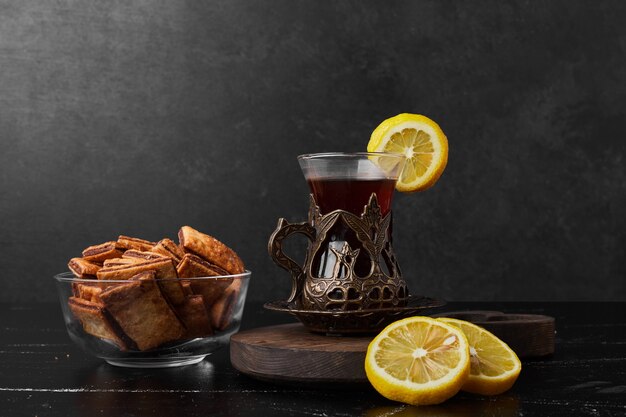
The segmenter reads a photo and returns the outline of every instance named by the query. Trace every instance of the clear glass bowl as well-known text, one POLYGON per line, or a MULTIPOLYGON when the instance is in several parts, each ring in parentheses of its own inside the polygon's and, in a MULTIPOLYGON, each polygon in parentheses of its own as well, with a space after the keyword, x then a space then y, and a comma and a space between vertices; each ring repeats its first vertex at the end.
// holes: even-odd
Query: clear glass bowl
MULTIPOLYGON (((66 327, 70 338, 86 352, 104 360, 113 365, 127 367, 155 368, 160 367, 172 367, 192 364, 202 361, 206 356, 229 344, 230 336, 239 330, 245 300, 251 272, 247 271, 242 274, 206 277, 186 278, 180 279, 181 282, 188 282, 194 285, 212 285, 219 282, 240 280, 241 284, 238 292, 230 304, 228 316, 223 327, 218 330, 213 329, 213 333, 209 336, 182 339, 164 344, 153 349, 143 351, 131 348, 124 350, 111 341, 94 336, 84 330, 82 322, 75 316, 69 306, 68 301, 74 294, 76 284, 89 284, 100 283, 107 286, 128 283, 128 281, 100 281, 92 279, 78 279, 68 272, 54 276, 66 327)), ((159 287, 163 282, 172 280, 157 280, 159 287)))

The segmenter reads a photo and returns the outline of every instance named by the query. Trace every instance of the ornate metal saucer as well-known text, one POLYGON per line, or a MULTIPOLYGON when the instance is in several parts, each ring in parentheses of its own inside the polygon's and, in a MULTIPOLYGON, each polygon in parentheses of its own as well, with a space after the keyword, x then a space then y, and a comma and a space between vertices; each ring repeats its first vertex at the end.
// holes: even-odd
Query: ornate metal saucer
POLYGON ((332 334, 365 334, 378 332, 391 323, 402 318, 419 314, 425 314, 431 309, 445 305, 445 301, 428 297, 409 295, 406 305, 400 306, 354 310, 316 310, 304 309, 295 302, 281 301, 275 301, 264 304, 264 308, 273 311, 289 313, 299 319, 308 330, 319 333, 332 334))

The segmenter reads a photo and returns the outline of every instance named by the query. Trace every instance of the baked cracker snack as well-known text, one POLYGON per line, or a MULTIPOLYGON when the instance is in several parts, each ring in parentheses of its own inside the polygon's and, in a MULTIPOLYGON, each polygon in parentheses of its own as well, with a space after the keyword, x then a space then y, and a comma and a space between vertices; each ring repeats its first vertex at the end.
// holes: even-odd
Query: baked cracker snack
MULTIPOLYGON (((219 267, 212 265, 203 259, 193 254, 186 254, 178 265, 177 270, 179 277, 183 278, 200 277, 207 277, 225 275, 230 275, 219 267)), ((218 278, 209 280, 188 280, 192 292, 203 296, 204 302, 208 312, 211 312, 211 305, 218 299, 225 289, 231 285, 233 278, 218 278)))
POLYGON ((143 273, 126 283, 110 287, 101 293, 100 296, 106 308, 117 322, 129 338, 133 340, 140 351, 149 350, 168 342, 180 339, 186 332, 185 328, 169 305, 155 281, 155 274, 152 270, 143 273))
POLYGON ((157 253, 171 258, 176 262, 174 263, 179 263, 184 255, 184 251, 175 243, 170 239, 166 238, 159 241, 155 246, 151 248, 151 252, 157 253))
POLYGON ((180 278, 202 277, 226 275, 230 275, 228 272, 218 266, 214 265, 199 257, 193 254, 185 254, 177 267, 177 273, 180 278))
POLYGON ((159 284, 170 302, 175 305, 180 304, 184 302, 185 296, 180 282, 177 278, 176 268, 174 266, 171 259, 167 258, 152 260, 146 260, 142 262, 129 265, 116 266, 103 268, 98 272, 97 276, 99 280, 127 280, 142 272, 149 271, 154 271, 156 279, 172 279, 165 281, 159 281, 159 284))
POLYGON ((234 279, 232 283, 220 296, 213 304, 210 311, 212 327, 219 331, 226 329, 232 319, 241 287, 241 279, 234 279))
POLYGON ((121 257, 122 251, 118 249, 117 245, 115 241, 110 241, 101 244, 90 246, 86 248, 82 251, 82 256, 84 260, 92 262, 101 263, 105 260, 108 259, 121 257))
POLYGON ((203 300, 208 313, 212 316, 212 311, 213 305, 217 300, 221 298, 225 290, 232 282, 232 278, 217 278, 209 281, 207 280, 199 280, 197 281, 191 280, 190 285, 193 292, 195 294, 203 296, 203 300))
POLYGON ((193 295, 193 291, 192 291, 190 282, 188 281, 181 280, 181 285, 186 296, 187 295, 193 295))
POLYGON ((146 240, 120 235, 118 240, 88 247, 83 252, 83 258, 72 258, 68 265, 73 274, 87 281, 77 280, 71 283, 72 295, 67 304, 88 334, 111 341, 119 346, 121 350, 149 350, 176 340, 205 337, 228 328, 231 324, 240 291, 241 279, 216 277, 246 272, 243 263, 234 251, 216 239, 184 225, 179 232, 180 246, 165 237, 157 243, 146 240))
POLYGON ((73 314, 78 318, 82 325, 85 332, 100 338, 110 340, 120 347, 121 350, 126 350, 132 347, 132 343, 126 336, 113 319, 103 307, 102 305, 86 300, 74 297, 70 297, 68 301, 68 305, 73 314))
POLYGON ((91 283, 81 283, 75 282, 72 286, 73 292, 75 297, 86 300, 101 304, 101 299, 100 301, 99 295, 102 291, 101 283, 97 282, 91 283))
POLYGON ((121 235, 118 238, 117 243, 118 247, 128 250, 133 249, 141 251, 148 251, 156 243, 142 239, 121 235))
POLYGON ((169 257, 150 251, 141 251, 133 249, 125 251, 122 257, 124 259, 136 259, 147 260, 164 259, 168 259, 169 257))
POLYGON ((89 261, 82 258, 72 258, 68 263, 68 267, 73 274, 79 278, 95 278, 97 273, 101 266, 89 261))
POLYGON ((184 338, 194 338, 207 336, 213 334, 213 331, 210 323, 210 319, 205 308, 202 295, 191 295, 186 297, 185 302, 175 308, 178 316, 185 326, 187 330, 184 338))
POLYGON ((188 226, 183 226, 179 231, 178 235, 181 247, 187 252, 193 253, 201 257, 207 261, 220 267, 232 274, 236 274, 243 273, 245 270, 243 262, 234 251, 218 240, 213 237, 200 232, 188 226))
POLYGON ((103 267, 106 268, 114 266, 121 266, 135 264, 143 262, 145 260, 138 258, 111 258, 113 259, 108 259, 103 262, 103 267))
POLYGON ((98 271, 97 276, 99 280, 126 280, 131 278, 141 272, 149 270, 155 270, 157 273, 162 271, 165 273, 174 267, 171 260, 163 258, 164 259, 148 260, 140 260, 140 261, 125 265, 112 266, 104 267, 98 271))
POLYGON ((232 318, 237 298, 237 295, 233 292, 229 292, 221 297, 212 305, 210 314, 211 316, 211 323, 214 328, 219 331, 223 330, 228 327, 232 318))

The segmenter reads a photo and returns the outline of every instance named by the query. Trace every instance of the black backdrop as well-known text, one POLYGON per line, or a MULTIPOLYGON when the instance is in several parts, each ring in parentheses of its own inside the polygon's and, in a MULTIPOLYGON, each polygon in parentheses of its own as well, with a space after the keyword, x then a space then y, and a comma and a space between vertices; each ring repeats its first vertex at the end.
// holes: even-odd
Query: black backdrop
POLYGON ((266 255, 266 241, 280 215, 294 221, 305 219, 308 190, 294 158, 306 152, 364 150, 372 130, 381 120, 401 112, 422 113, 438 121, 450 140, 449 166, 436 187, 419 195, 396 195, 394 237, 398 258, 413 291, 458 300, 626 300, 626 171, 625 167, 626 1, 542 1, 234 1, 0 0, 0 261, 2 281, 0 300, 55 300, 51 275, 65 269, 66 260, 88 245, 115 238, 120 233, 153 239, 174 235, 184 223, 217 236, 238 251, 254 274, 249 298, 259 300, 282 299, 288 292, 288 278, 266 255))

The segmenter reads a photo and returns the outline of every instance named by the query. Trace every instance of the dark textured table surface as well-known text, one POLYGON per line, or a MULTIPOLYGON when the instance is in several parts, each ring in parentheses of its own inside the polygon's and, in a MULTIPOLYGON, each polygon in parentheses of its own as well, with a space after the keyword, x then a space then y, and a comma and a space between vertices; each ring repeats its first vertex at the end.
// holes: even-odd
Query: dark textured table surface
MULTIPOLYGON (((114 367, 87 355, 73 345, 66 333, 59 306, 54 304, 0 305, 0 416, 95 416, 104 415, 127 416, 292 415, 297 416, 532 416, 626 416, 626 303, 452 303, 444 309, 483 309, 544 314, 556 317, 556 353, 550 358, 523 361, 523 370, 514 387, 506 393, 495 397, 483 397, 461 393, 442 405, 416 408, 388 401, 368 386, 342 387, 303 387, 296 385, 277 385, 256 381, 240 374, 231 367, 227 348, 195 365, 173 369, 126 369, 114 367)), ((243 328, 289 322, 291 318, 264 311, 259 304, 248 304, 244 313, 243 328)))

